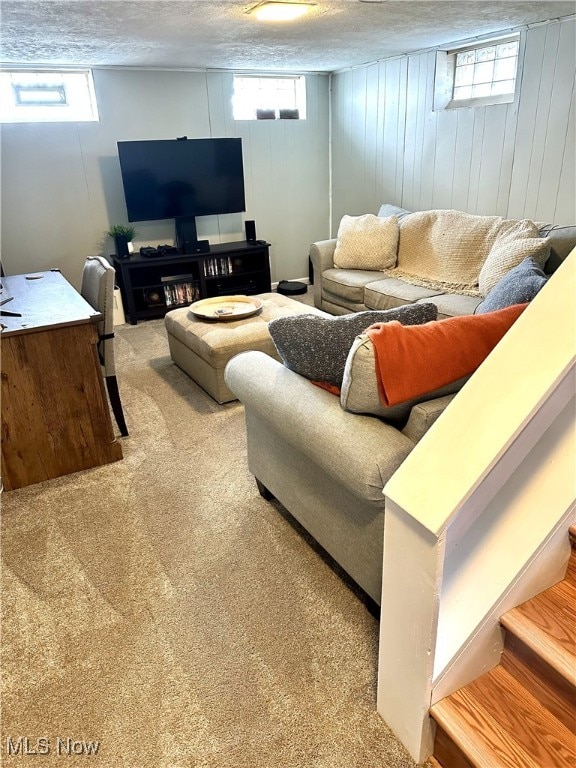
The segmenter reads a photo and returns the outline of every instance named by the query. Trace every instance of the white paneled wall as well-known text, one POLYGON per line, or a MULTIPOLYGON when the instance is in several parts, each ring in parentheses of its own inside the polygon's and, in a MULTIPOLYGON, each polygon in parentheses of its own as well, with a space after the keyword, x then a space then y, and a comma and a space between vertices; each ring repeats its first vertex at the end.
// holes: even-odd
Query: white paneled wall
POLYGON ((334 233, 342 215, 376 212, 382 202, 392 202, 414 211, 430 208, 454 208, 478 214, 497 215, 567 224, 576 221, 575 191, 576 187, 574 87, 576 67, 575 20, 570 19, 534 27, 522 32, 523 46, 519 99, 513 104, 433 111, 433 102, 436 53, 432 51, 384 61, 332 76, 333 229, 334 233))
MULTIPOLYGON (((198 234, 215 242, 244 239, 244 219, 255 219, 258 237, 271 242, 272 280, 289 279, 307 276, 309 243, 326 236, 329 211, 328 184, 328 76, 307 75, 307 121, 234 121, 232 115, 232 73, 137 70, 97 70, 93 71, 101 121, 93 123, 3 124, 1 148, 2 186, 2 261, 7 274, 58 268, 78 286, 83 262, 88 255, 112 253, 113 244, 104 234, 111 224, 127 222, 116 144, 119 140, 240 136, 243 140, 247 213, 198 218, 198 234)), ((174 221, 137 223, 136 245, 173 242, 174 221)))
MULTIPOLYGON (((272 280, 300 278, 307 274, 309 244, 329 235, 329 206, 332 193, 332 229, 334 233, 342 215, 376 212, 382 202, 393 202, 409 209, 456 208, 475 213, 529 218, 567 224, 575 221, 576 139, 574 96, 576 54, 574 19, 534 27, 522 33, 523 43, 520 96, 515 104, 433 111, 435 51, 387 60, 333 75, 330 81, 332 96, 329 104, 329 76, 307 75, 307 120, 297 121, 233 121, 231 109, 233 73, 130 70, 95 70, 95 82, 100 114, 100 123, 3 125, 1 146, 2 188, 2 257, 5 270, 12 273, 59 267, 77 285, 85 257, 111 251, 113 245, 104 235, 110 224, 126 221, 116 144, 117 140, 238 135, 244 143, 247 214, 199 218, 198 233, 214 242, 243 238, 243 219, 255 219, 258 237, 271 241, 272 280), (329 141, 332 158, 332 190, 329 185, 329 141)), ((172 241, 173 222, 139 222, 136 246, 172 241)))
POLYGON ((519 106, 516 136, 517 150, 511 181, 510 205, 513 212, 524 211, 527 216, 544 220, 565 220, 568 214, 566 203, 571 197, 573 217, 575 178, 574 147, 575 143, 574 104, 575 63, 576 57, 575 22, 544 26, 531 30, 527 37, 522 97, 519 106))

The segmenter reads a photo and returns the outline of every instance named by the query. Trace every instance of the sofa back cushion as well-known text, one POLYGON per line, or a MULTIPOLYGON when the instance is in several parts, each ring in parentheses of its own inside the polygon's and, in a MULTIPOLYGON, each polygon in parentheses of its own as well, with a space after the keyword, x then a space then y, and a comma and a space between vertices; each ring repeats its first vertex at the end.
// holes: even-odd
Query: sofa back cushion
POLYGON ((558 225, 546 224, 540 228, 540 236, 546 239, 551 249, 550 255, 543 269, 547 275, 553 274, 567 256, 576 246, 576 225, 558 225))
POLYGON ((392 204, 384 203, 386 204, 382 204, 378 212, 378 216, 383 217, 396 216, 399 220, 412 212, 408 210, 392 204))

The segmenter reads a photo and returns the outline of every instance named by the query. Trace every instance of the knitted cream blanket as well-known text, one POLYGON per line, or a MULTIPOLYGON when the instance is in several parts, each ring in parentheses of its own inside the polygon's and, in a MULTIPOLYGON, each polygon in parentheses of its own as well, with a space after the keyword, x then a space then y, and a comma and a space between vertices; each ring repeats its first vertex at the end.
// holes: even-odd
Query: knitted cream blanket
POLYGON ((538 233, 536 225, 528 220, 516 221, 494 216, 478 216, 455 210, 430 210, 410 214, 402 218, 399 223, 400 227, 397 266, 385 271, 386 276, 404 279, 416 285, 440 290, 445 293, 458 293, 476 296, 484 295, 477 289, 480 270, 497 238, 537 237, 538 233))

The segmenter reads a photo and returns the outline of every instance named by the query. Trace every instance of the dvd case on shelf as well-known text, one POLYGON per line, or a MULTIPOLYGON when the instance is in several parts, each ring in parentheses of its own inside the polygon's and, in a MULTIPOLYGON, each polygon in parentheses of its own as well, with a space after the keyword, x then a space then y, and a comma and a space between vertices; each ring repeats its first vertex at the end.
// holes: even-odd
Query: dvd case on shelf
POLYGON ((167 307, 184 304, 192 303, 200 298, 199 282, 195 281, 193 282, 184 282, 168 283, 163 285, 165 299, 167 307))
POLYGON ((239 258, 225 257, 218 257, 214 258, 208 258, 203 261, 204 277, 210 277, 227 276, 233 274, 237 271, 242 268, 242 262, 239 258))

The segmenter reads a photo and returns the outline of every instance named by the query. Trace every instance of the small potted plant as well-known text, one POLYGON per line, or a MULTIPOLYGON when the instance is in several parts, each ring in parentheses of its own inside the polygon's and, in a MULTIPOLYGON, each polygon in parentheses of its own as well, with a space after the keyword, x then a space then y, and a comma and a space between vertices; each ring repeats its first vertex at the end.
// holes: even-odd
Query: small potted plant
POLYGON ((117 224, 110 227, 106 234, 114 239, 118 258, 127 258, 129 253, 133 252, 133 248, 132 241, 135 237, 137 233, 134 227, 130 225, 117 224))

